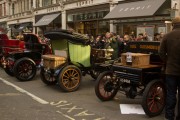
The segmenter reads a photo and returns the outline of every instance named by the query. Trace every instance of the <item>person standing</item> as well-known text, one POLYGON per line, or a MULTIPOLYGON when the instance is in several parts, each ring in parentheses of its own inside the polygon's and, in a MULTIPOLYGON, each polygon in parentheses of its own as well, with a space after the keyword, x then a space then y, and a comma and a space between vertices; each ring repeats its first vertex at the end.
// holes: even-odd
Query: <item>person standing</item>
POLYGON ((177 17, 172 20, 173 30, 170 32, 166 34, 165 34, 161 42, 160 47, 159 54, 162 59, 166 64, 166 67, 165 72, 166 76, 165 83, 167 91, 166 101, 165 112, 165 119, 168 120, 180 120, 180 53, 179 55, 180 47, 180 35, 179 37, 180 31, 180 17, 177 17), (177 113, 175 116, 175 112, 176 104, 177 103, 177 113), (176 94, 178 93, 178 98, 176 98, 176 94))
POLYGON ((161 41, 164 35, 164 33, 162 32, 160 32, 160 36, 159 40, 161 41))
POLYGON ((23 37, 23 32, 19 32, 19 34, 16 38, 16 39, 21 40, 25 39, 23 37))
POLYGON ((160 41, 160 34, 159 33, 155 33, 154 36, 154 41, 160 41))
POLYGON ((105 36, 106 36, 106 40, 105 49, 113 49, 112 58, 112 59, 116 59, 119 58, 121 53, 120 54, 121 50, 121 41, 118 40, 117 37, 116 33, 111 33, 107 32, 105 36))

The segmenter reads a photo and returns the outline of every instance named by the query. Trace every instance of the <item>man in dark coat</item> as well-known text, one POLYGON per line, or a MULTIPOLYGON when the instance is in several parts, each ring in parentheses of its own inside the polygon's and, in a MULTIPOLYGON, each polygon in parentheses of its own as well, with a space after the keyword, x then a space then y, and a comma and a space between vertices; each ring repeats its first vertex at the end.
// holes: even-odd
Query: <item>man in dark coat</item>
POLYGON ((177 17, 172 20, 173 30, 164 36, 161 42, 159 53, 161 58, 163 59, 166 64, 166 68, 165 72, 166 74, 166 78, 165 82, 167 90, 166 102, 165 113, 165 118, 168 120, 180 120, 180 52, 179 54, 180 48, 180 17, 177 17), (177 109, 178 107, 177 113, 175 118, 175 111, 176 101, 178 100, 177 109), (178 98, 177 100, 176 96, 178 90, 178 98))

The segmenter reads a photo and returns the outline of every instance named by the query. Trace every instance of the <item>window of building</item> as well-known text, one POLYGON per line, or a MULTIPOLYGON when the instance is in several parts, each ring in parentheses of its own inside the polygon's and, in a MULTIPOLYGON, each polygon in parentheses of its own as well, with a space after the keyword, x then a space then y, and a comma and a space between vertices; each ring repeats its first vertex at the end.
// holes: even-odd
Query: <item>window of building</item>
POLYGON ((26 11, 26 0, 24 0, 23 5, 24 9, 23 7, 24 11, 26 11))
POLYGON ((36 0, 36 8, 39 8, 40 6, 40 1, 38 0, 36 0))
POLYGON ((4 3, 4 16, 6 16, 6 3, 4 3))
POLYGON ((2 4, 0 4, 0 17, 2 17, 2 4))
POLYGON ((53 0, 42 0, 42 4, 43 6, 47 6, 51 5, 53 0))
POLYGON ((15 4, 13 2, 12 7, 12 15, 16 14, 15 13, 15 4))
POLYGON ((29 0, 24 1, 26 2, 26 10, 29 10, 29 0))
POLYGON ((31 7, 33 7, 33 0, 31 0, 31 7))
POLYGON ((22 7, 23 8, 22 6, 23 4, 21 0, 20 3, 20 13, 23 12, 23 11, 22 7))

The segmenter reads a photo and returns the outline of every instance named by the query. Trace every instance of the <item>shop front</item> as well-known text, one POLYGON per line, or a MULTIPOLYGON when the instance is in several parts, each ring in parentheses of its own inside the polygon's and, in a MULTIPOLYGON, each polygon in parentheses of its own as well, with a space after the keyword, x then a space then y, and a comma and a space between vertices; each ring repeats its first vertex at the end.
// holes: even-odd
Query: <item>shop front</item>
POLYGON ((35 32, 37 35, 38 31, 42 31, 43 32, 53 30, 62 28, 61 27, 61 13, 59 12, 55 12, 57 13, 50 13, 46 14, 38 15, 35 16, 35 22, 34 27, 36 27, 35 32), (37 26, 38 28, 41 30, 37 30, 37 26))
POLYGON ((97 5, 97 6, 81 8, 72 10, 68 10, 67 13, 67 24, 68 28, 71 28, 80 33, 85 34, 93 35, 95 37, 96 35, 106 33, 108 30, 109 32, 109 22, 103 19, 109 12, 109 4, 104 4, 106 5, 97 5))
POLYGON ((172 18, 170 9, 171 7, 171 1, 167 0, 160 0, 156 1, 152 0, 143 0, 145 1, 140 0, 142 1, 130 2, 119 2, 119 3, 111 12, 107 14, 104 19, 114 20, 113 21, 114 26, 116 26, 116 30, 117 34, 121 35, 128 34, 133 34, 137 37, 140 33, 144 34, 145 33, 149 35, 150 40, 153 40, 154 38, 154 34, 163 32, 164 33, 168 32, 170 28, 167 26, 170 26, 166 24, 166 21, 170 21, 172 18))

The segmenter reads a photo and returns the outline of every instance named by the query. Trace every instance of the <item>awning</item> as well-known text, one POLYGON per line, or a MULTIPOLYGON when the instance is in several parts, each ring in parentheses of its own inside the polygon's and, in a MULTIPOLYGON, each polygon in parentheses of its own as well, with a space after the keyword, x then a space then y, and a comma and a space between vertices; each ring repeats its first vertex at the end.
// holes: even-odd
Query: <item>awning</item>
POLYGON ((146 1, 141 1, 125 3, 117 5, 113 10, 104 17, 104 19, 112 19, 123 18, 136 17, 151 16, 155 14, 155 13, 161 6, 166 0, 144 0, 146 1))
POLYGON ((45 15, 33 26, 44 26, 49 24, 60 15, 60 13, 56 13, 56 14, 45 15))

